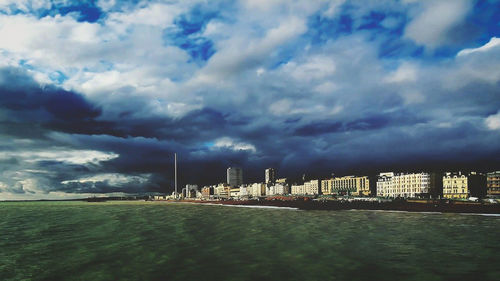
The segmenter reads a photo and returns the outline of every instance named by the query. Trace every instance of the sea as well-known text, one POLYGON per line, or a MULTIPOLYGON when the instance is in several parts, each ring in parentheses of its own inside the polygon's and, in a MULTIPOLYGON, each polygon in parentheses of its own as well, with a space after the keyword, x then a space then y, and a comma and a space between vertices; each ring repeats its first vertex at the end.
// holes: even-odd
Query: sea
POLYGON ((341 211, 304 211, 291 208, 257 208, 181 203, 128 201, 100 202, 0 202, 0 280, 249 280, 500 280, 500 217, 494 215, 345 210, 341 211))

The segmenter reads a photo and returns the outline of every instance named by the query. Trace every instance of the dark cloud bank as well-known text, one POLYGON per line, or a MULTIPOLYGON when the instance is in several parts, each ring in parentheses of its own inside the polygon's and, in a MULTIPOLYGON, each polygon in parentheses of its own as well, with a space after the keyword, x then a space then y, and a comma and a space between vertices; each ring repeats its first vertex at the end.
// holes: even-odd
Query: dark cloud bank
POLYGON ((386 112, 379 108, 371 108, 365 116, 303 121, 299 119, 278 121, 267 115, 267 123, 253 124, 252 117, 244 116, 245 108, 234 108, 226 111, 210 108, 195 110, 180 118, 128 118, 125 114, 118 119, 104 119, 101 107, 79 94, 52 86, 40 86, 25 71, 14 68, 0 69, 0 93, 2 140, 2 151, 19 152, 0 160, 4 178, 10 176, 4 191, 16 193, 37 192, 29 189, 29 184, 14 175, 20 171, 38 180, 38 192, 61 191, 72 193, 140 192, 145 191, 171 192, 173 175, 173 152, 179 153, 180 183, 210 184, 224 181, 225 170, 230 164, 243 167, 246 182, 262 181, 264 167, 277 167, 280 176, 296 177, 304 173, 313 177, 324 177, 333 172, 337 174, 370 173, 386 170, 426 170, 459 169, 492 170, 500 167, 500 149, 496 133, 477 126, 476 118, 482 118, 494 113, 491 109, 500 106, 498 99, 489 101, 495 105, 475 108, 473 104, 482 102, 492 92, 498 93, 498 87, 467 86, 469 108, 474 112, 465 117, 457 116, 454 126, 433 126, 428 113, 445 105, 452 114, 463 112, 464 100, 439 100, 432 104, 386 112), (82 150, 112 153, 119 156, 106 161, 91 161, 84 163, 71 163, 65 160, 21 159, 16 155, 41 149, 57 151, 64 150, 82 150), (72 181, 97 174, 122 174, 139 177, 119 184, 106 180, 72 181), (221 137, 228 137, 236 141, 252 144, 256 150, 239 150, 234 147, 214 145, 213 141, 221 137), (142 175, 147 175, 144 181, 138 180, 142 175))

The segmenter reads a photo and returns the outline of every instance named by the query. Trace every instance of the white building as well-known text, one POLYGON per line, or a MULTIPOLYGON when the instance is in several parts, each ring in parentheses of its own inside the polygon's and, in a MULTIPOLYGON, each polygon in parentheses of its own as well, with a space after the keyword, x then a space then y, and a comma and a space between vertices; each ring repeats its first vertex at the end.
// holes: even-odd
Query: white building
POLYGON ((321 189, 321 185, 319 180, 312 180, 304 183, 305 194, 308 195, 316 195, 320 194, 321 189))
POLYGON ((255 197, 257 197, 264 196, 266 193, 266 185, 262 183, 254 183, 247 186, 248 191, 248 195, 255 197))
POLYGON ((399 174, 389 173, 380 173, 378 178, 377 185, 377 196, 386 197, 403 197, 408 198, 415 197, 418 195, 431 193, 431 174, 421 172, 423 173, 411 173, 407 174, 403 173, 399 174))
POLYGON ((248 192, 248 187, 246 185, 242 185, 241 187, 240 185, 240 189, 239 196, 242 197, 248 197, 249 193, 248 192))
POLYGON ((227 184, 225 183, 221 183, 214 187, 214 196, 217 197, 228 197, 229 195, 230 186, 227 184))
POLYGON ((266 187, 266 194, 267 196, 280 195, 285 195, 290 193, 290 189, 288 185, 284 184, 277 183, 277 184, 266 187))
POLYGON ((303 185, 292 185, 291 188, 291 194, 294 195, 304 195, 306 194, 305 190, 305 186, 303 185))
MULTIPOLYGON (((186 198, 197 198, 200 192, 198 189, 198 186, 196 185, 187 184, 185 188, 183 190, 183 196, 186 198)), ((201 197, 201 194, 200 195, 201 197)))
POLYGON ((227 182, 231 187, 235 187, 240 186, 243 184, 243 173, 241 168, 233 167, 229 167, 227 170, 227 182))

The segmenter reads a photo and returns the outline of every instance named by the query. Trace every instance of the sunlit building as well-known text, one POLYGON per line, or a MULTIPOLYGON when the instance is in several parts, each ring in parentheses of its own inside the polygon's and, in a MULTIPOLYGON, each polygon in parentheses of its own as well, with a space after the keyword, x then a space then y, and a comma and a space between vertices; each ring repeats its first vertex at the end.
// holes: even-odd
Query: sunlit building
POLYGON ((321 194, 321 187, 320 180, 311 180, 306 182, 305 181, 304 186, 305 194, 308 195, 316 195, 321 194))
POLYGON ((390 172, 388 173, 380 173, 377 182, 377 196, 394 198, 399 197, 409 198, 420 197, 428 197, 435 193, 437 189, 439 189, 440 184, 434 174, 422 172, 420 173, 394 173, 390 172))
POLYGON ((368 196, 372 195, 372 189, 373 189, 370 180, 367 176, 345 176, 343 177, 335 177, 330 179, 322 180, 321 183, 321 190, 323 194, 328 195, 332 194, 335 195, 349 195, 351 194, 357 196, 368 196))
POLYGON ((265 196, 266 192, 266 185, 263 183, 254 183, 247 186, 248 191, 248 195, 255 197, 258 197, 265 196))
POLYGON ((214 195, 214 187, 212 186, 205 186, 204 188, 203 186, 201 193, 202 191, 202 197, 205 198, 209 198, 214 195))
POLYGON ((485 176, 482 174, 474 172, 467 173, 457 172, 447 172, 443 177, 443 197, 451 199, 464 199, 472 197, 482 198, 486 196, 487 181, 485 176))
POLYGON ((291 194, 294 195, 304 195, 306 194, 305 190, 305 186, 303 184, 301 185, 292 185, 291 188, 291 194))
POLYGON ((269 168, 265 170, 265 182, 268 186, 274 184, 276 181, 276 172, 274 168, 269 168))
POLYGON ((227 198, 229 195, 230 185, 229 185, 225 183, 221 183, 214 187, 214 197, 227 198))
POLYGON ((500 196, 500 171, 494 171, 496 172, 491 172, 487 174, 487 195, 489 196, 493 196, 497 197, 500 196))
POLYGON ((290 189, 288 185, 279 183, 275 183, 277 184, 271 185, 266 187, 266 195, 268 196, 279 195, 283 195, 290 194, 290 189))

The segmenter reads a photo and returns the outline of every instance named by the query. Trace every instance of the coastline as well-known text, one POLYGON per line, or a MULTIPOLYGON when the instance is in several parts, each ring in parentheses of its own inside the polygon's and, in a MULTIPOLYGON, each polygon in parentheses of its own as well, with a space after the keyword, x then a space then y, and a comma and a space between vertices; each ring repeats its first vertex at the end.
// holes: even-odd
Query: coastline
POLYGON ((415 212, 426 213, 452 213, 475 214, 500 214, 500 204, 492 204, 469 202, 462 202, 431 200, 423 202, 392 201, 390 202, 364 201, 323 200, 325 201, 315 200, 224 200, 180 200, 174 202, 192 203, 199 204, 243 206, 288 208, 299 210, 364 210, 387 211, 415 212))

